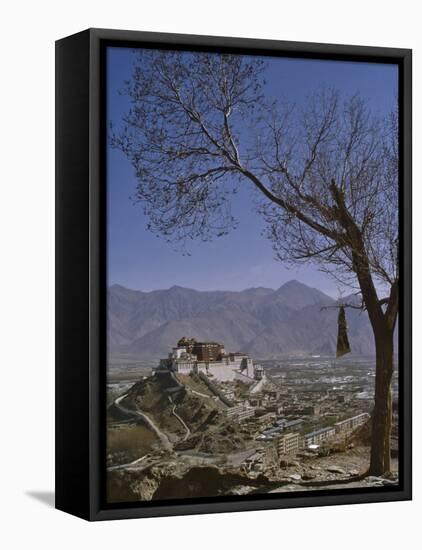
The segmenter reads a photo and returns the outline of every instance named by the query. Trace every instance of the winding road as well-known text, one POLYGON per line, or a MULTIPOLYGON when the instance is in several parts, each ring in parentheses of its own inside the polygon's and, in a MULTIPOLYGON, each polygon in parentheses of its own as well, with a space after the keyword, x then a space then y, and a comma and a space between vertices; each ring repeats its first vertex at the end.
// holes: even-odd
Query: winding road
POLYGON ((195 396, 196 395, 210 399, 215 399, 215 396, 211 396, 197 391, 190 388, 187 389, 192 392, 195 396))
POLYGON ((182 418, 175 412, 176 408, 176 404, 173 403, 172 399, 169 395, 168 397, 169 401, 173 404, 172 413, 176 418, 182 425, 186 431, 186 433, 183 439, 185 441, 188 439, 191 434, 191 432, 189 428, 182 418))
POLYGON ((145 455, 129 463, 122 464, 108 467, 107 470, 110 471, 121 469, 125 469, 132 468, 134 469, 138 467, 148 456, 148 454, 145 455))
POLYGON ((114 402, 115 406, 124 413, 133 416, 141 418, 144 422, 157 436, 160 440, 163 446, 167 450, 172 450, 173 446, 166 434, 160 430, 156 424, 151 420, 151 418, 144 413, 138 410, 132 410, 125 407, 120 403, 128 394, 124 394, 118 398, 114 402))

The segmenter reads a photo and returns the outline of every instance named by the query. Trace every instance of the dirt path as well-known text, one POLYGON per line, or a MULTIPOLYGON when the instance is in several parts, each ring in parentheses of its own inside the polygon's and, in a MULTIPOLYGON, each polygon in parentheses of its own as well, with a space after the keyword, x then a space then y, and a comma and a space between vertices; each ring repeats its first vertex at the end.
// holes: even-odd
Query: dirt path
POLYGON ((129 463, 122 464, 118 465, 110 466, 106 469, 109 471, 117 470, 122 469, 126 469, 131 467, 138 466, 148 457, 148 454, 147 454, 129 463))
POLYGON ((202 397, 210 399, 214 399, 213 396, 208 395, 197 391, 190 388, 188 388, 188 391, 190 391, 194 394, 202 397))
POLYGON ((174 405, 172 410, 172 414, 176 417, 185 429, 186 431, 186 433, 183 439, 184 441, 188 439, 188 438, 191 434, 191 432, 189 428, 182 418, 175 412, 176 406, 177 405, 174 405))
POLYGON ((181 423, 184 428, 186 432, 185 437, 184 435, 183 441, 187 440, 190 435, 191 435, 191 431, 183 419, 175 412, 176 410, 176 404, 174 404, 172 399, 171 396, 168 396, 169 402, 173 405, 171 413, 174 415, 177 420, 181 423))
POLYGON ((123 413, 141 418, 144 422, 151 430, 155 432, 157 436, 166 450, 172 450, 173 446, 166 434, 159 429, 157 425, 153 422, 151 418, 144 413, 138 410, 132 410, 128 409, 121 404, 121 402, 127 395, 126 393, 118 398, 114 402, 115 406, 120 409, 123 413))

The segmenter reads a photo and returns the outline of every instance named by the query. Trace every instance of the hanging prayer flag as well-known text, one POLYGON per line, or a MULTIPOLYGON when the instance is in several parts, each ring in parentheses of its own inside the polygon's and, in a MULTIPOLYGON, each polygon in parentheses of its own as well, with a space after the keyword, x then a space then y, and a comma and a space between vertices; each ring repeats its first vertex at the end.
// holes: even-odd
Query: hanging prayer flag
POLYGON ((342 305, 339 310, 338 321, 338 330, 337 347, 336 356, 337 358, 351 352, 351 350, 348 338, 347 329, 347 323, 345 313, 345 309, 342 305))

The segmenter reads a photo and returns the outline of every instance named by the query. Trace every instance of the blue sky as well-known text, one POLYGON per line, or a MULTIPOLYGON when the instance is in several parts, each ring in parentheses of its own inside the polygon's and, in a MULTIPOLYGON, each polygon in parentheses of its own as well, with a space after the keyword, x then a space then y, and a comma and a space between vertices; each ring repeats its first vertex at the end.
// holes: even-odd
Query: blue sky
MULTIPOLYGON (((233 198, 233 211, 239 222, 238 228, 226 236, 209 243, 194 243, 189 245, 190 256, 184 256, 171 244, 148 232, 146 228, 147 221, 140 204, 134 205, 130 197, 135 193, 136 181, 132 167, 123 154, 108 145, 107 166, 108 285, 116 283, 135 289, 147 291, 178 285, 203 290, 238 290, 260 286, 277 288, 290 279, 295 279, 337 297, 337 283, 310 265, 289 269, 280 262, 275 260, 270 242, 262 236, 264 222, 254 211, 251 189, 246 186, 233 198)), ((266 89, 271 96, 282 95, 302 106, 308 95, 321 87, 333 87, 348 95, 358 92, 368 101, 372 109, 382 115, 392 110, 397 93, 398 75, 396 65, 275 58, 267 58, 266 89)), ((130 79, 135 55, 131 49, 114 47, 107 50, 107 119, 116 127, 129 106, 128 97, 120 93, 126 80, 130 79)))

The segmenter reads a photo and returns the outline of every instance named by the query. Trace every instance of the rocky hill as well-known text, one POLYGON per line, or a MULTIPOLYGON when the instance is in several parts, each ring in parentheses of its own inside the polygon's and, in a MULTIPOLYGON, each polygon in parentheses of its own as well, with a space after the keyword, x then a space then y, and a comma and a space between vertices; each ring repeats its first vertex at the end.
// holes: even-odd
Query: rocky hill
MULTIPOLYGON (((321 309, 322 307, 335 305, 335 301, 320 291, 296 281, 290 281, 276 290, 265 288, 253 288, 238 292, 230 291, 201 291, 175 286, 169 289, 146 292, 131 290, 119 285, 110 286, 108 294, 108 340, 109 350, 112 355, 125 354, 145 359, 155 359, 166 356, 170 349, 183 334, 201 340, 214 340, 224 343, 227 350, 248 352, 255 358, 267 359, 289 354, 331 354, 335 352, 337 329, 337 309, 321 309)), ((374 354, 373 337, 366 313, 348 309, 347 314, 350 344, 354 353, 364 355, 374 354)))
POLYGON ((216 397, 206 384, 195 374, 185 375, 162 372, 153 376, 135 383, 126 394, 116 401, 109 409, 109 415, 121 418, 121 413, 125 412, 128 418, 137 418, 138 412, 148 416, 148 425, 163 435, 164 447, 181 450, 186 449, 196 449, 196 451, 210 453, 214 455, 242 450, 244 446, 239 424, 226 417, 225 411, 230 404, 216 397))

